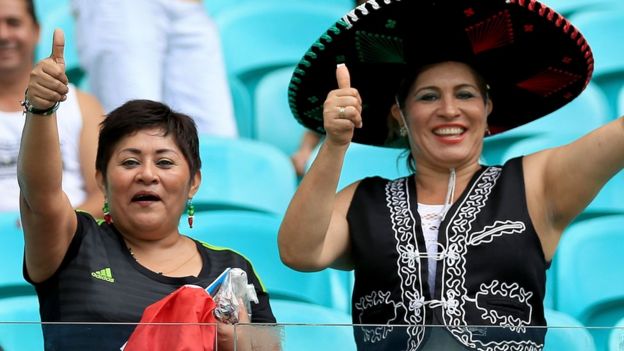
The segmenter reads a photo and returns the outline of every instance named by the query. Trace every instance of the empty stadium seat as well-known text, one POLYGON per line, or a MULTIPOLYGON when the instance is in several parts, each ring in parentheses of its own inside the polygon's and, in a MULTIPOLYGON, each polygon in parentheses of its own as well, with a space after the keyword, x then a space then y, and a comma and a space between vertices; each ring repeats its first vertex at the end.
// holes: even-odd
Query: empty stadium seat
MULTIPOLYGON (((622 267, 624 267, 624 256, 621 251, 624 246, 624 215, 617 215, 592 219, 576 223, 568 228, 560 241, 557 253, 557 272, 556 276, 557 286, 556 309, 571 315, 584 325, 590 327, 613 327, 624 315, 624 281, 622 274, 622 267)), ((590 329, 599 350, 607 350, 607 334, 604 330, 596 329, 590 329)))
POLYGON ((49 56, 51 52, 53 33, 55 28, 59 28, 63 30, 65 37, 65 42, 64 57, 66 68, 66 73, 69 81, 84 89, 88 88, 85 78, 85 71, 81 68, 76 45, 75 34, 75 22, 69 1, 64 0, 62 1, 54 2, 54 5, 48 4, 39 4, 43 7, 40 20, 41 34, 39 43, 36 49, 36 61, 39 61, 49 56))
POLYGON ((243 83, 237 78, 233 76, 229 76, 228 81, 230 88, 234 110, 235 117, 237 124, 239 136, 243 138, 252 138, 254 125, 254 112, 252 109, 253 104, 251 95, 243 83))
POLYGON ((0 330, 0 350, 7 351, 43 350, 43 340, 39 312, 39 305, 36 295, 5 298, 0 298, 0 330))
POLYGON ((356 350, 353 334, 353 327, 349 325, 351 321, 350 315, 344 312, 314 304, 276 299, 271 299, 271 305, 278 323, 286 325, 281 326, 283 335, 282 346, 282 351, 297 351, 336 350, 345 351, 356 350))
POLYGON ((18 212, 0 212, 0 256, 2 259, 2 264, 0 264, 0 298, 11 296, 21 295, 34 294, 34 288, 24 280, 22 272, 23 266, 24 244, 23 233, 20 226, 20 216, 18 212))
POLYGON ((550 309, 545 309, 545 315, 548 327, 544 348, 544 351, 595 351, 595 347, 593 338, 587 329, 577 320, 567 314, 550 309))
POLYGON ((624 116, 624 86, 621 90, 620 88, 620 92, 618 96, 618 109, 617 116, 624 116))
POLYGON ((280 69, 267 73, 259 82, 256 88, 255 95, 255 139, 269 143, 279 148, 288 155, 290 155, 297 150, 300 144, 305 128, 295 120, 290 109, 288 101, 288 86, 294 69, 293 65, 285 68, 280 69))
POLYGON ((616 323, 615 328, 611 331, 609 339, 609 351, 619 351, 624 350, 624 317, 616 323))
POLYGON ((622 46, 620 40, 624 35, 624 4, 618 8, 611 11, 584 14, 576 17, 574 23, 585 37, 592 49, 595 63, 592 81, 598 85, 606 94, 609 104, 609 112, 612 118, 616 116, 617 112, 617 100, 618 94, 624 82, 624 62, 622 59, 622 46))
MULTIPOLYGON (((404 149, 380 147, 356 143, 351 143, 346 153, 337 189, 340 190, 354 182, 366 177, 379 176, 389 179, 395 179, 411 174, 407 166, 407 155, 404 149)), ((312 163, 318 152, 318 147, 308 162, 307 170, 311 167, 312 163)))
POLYGON ((202 183, 193 200, 197 211, 220 209, 242 209, 280 214, 285 211, 296 188, 296 175, 290 159, 278 149, 268 144, 252 140, 223 138, 204 136, 200 138, 200 154, 202 161, 202 183))
POLYGON ((312 1, 308 2, 300 1, 277 2, 269 1, 248 1, 238 6, 234 7, 220 13, 215 19, 221 35, 226 67, 229 73, 240 78, 253 94, 258 79, 268 71, 282 67, 295 65, 301 59, 311 43, 322 34, 346 12, 343 6, 321 6, 312 1))
POLYGON ((550 147, 563 145, 572 141, 607 123, 611 118, 609 111, 607 98, 601 90, 594 84, 589 84, 585 90, 575 99, 567 105, 556 111, 535 121, 503 133, 485 139, 483 153, 484 162, 491 165, 502 164, 509 159, 517 156, 529 154, 550 147))
POLYGON ((545 0, 544 3, 558 12, 567 17, 573 18, 577 15, 581 15, 585 13, 596 11, 607 11, 619 4, 619 0, 545 0))
POLYGON ((210 211, 195 214, 194 228, 190 230, 183 219, 180 226, 180 231, 196 239, 217 247, 231 248, 248 258, 252 263, 256 272, 260 277, 269 293, 271 298, 313 303, 345 311, 349 311, 351 287, 350 272, 327 269, 319 272, 307 273, 295 271, 285 266, 280 260, 277 244, 277 236, 281 220, 281 216, 245 211, 210 211))

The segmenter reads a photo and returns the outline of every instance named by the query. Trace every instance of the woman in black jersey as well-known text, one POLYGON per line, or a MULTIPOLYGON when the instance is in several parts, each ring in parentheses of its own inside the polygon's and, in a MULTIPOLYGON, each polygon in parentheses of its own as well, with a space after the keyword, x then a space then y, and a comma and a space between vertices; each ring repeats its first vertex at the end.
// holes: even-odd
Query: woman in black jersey
MULTIPOLYGON (((67 322, 71 324, 43 324, 45 350, 118 350, 128 339, 135 326, 114 323, 138 323, 145 308, 187 283, 206 287, 228 267, 243 269, 256 290, 259 302, 251 305, 251 321, 243 307, 239 314, 239 322, 275 323, 266 292, 249 261, 233 251, 214 248, 182 235, 178 231, 179 220, 186 210, 192 220, 193 210, 191 201, 201 182, 197 130, 190 117, 173 111, 161 103, 145 100, 130 101, 110 113, 101 125, 96 163, 97 182, 105 196, 105 221, 97 221, 88 214, 74 211, 62 190, 60 148, 56 126, 55 108, 65 99, 67 81, 63 59, 64 39, 62 31, 54 32, 52 55, 36 65, 31 74, 24 104, 26 119, 18 168, 21 193, 21 213, 25 239, 25 277, 37 288, 42 322, 67 322), (103 325, 79 324, 86 323, 108 323, 103 325)), ((219 350, 273 349, 279 340, 266 333, 248 328, 238 328, 235 346, 233 326, 218 322, 217 339, 219 350)))
POLYGON ((331 267, 356 271, 352 305, 353 323, 370 325, 353 328, 360 350, 474 349, 479 350, 542 350, 545 329, 544 312, 545 273, 564 229, 589 203, 605 183, 624 167, 624 118, 619 118, 571 144, 510 160, 502 166, 481 166, 480 159, 484 137, 527 123, 558 109, 580 94, 590 80, 593 64, 592 52, 581 34, 564 18, 544 5, 532 0, 464 0, 369 1, 342 18, 313 44, 293 73, 288 96, 294 116, 308 128, 326 134, 324 143, 290 204, 281 226, 278 241, 283 262, 296 270, 315 271, 331 267), (358 181, 335 194, 345 153, 352 141, 379 146, 408 146, 413 175, 395 180, 373 177, 358 181), (428 331, 425 325, 445 325, 428 331))

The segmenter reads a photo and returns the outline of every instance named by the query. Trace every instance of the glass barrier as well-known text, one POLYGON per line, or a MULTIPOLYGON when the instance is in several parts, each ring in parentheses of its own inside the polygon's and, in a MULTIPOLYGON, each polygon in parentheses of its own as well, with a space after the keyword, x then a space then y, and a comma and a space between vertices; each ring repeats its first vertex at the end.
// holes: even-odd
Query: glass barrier
MULTIPOLYGON (((153 350, 157 344, 160 350, 177 350, 182 345, 207 345, 216 341, 221 349, 266 351, 331 351, 335 350, 344 351, 357 350, 356 339, 360 340, 361 350, 405 350, 420 345, 419 350, 471 350, 484 345, 495 346, 501 336, 510 338, 509 329, 480 326, 447 328, 442 326, 433 326, 425 328, 397 325, 303 324, 238 324, 230 328, 230 338, 216 331, 216 325, 204 324, 172 324, 141 324, 136 330, 142 329, 140 336, 124 351, 153 350), (465 344, 452 336, 450 330, 465 335, 465 344), (473 349, 465 345, 473 344, 473 349)), ((55 343, 49 345, 48 350, 123 350, 118 340, 125 340, 135 330, 136 324, 118 324, 10 322, 0 322, 0 351, 35 351, 44 349, 42 329, 54 337, 55 343)), ((606 328, 593 328, 560 326, 550 326, 547 331, 543 328, 521 328, 511 333, 519 340, 526 335, 539 335, 545 333, 545 343, 532 348, 530 343, 524 342, 522 350, 539 350, 554 351, 624 351, 624 327, 606 328), (597 345, 595 340, 604 340, 605 344, 597 345)), ((517 348, 495 348, 502 350, 517 348)))

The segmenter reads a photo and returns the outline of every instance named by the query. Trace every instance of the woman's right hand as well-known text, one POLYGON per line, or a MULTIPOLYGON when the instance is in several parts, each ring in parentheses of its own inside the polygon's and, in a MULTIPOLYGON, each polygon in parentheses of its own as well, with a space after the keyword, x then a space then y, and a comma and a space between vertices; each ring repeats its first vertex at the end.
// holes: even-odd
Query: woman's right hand
POLYGON ((362 110, 362 103, 361 98, 357 89, 351 87, 349 72, 345 64, 339 64, 336 69, 336 77, 338 85, 338 89, 330 91, 324 104, 323 116, 324 120, 324 126, 326 133, 326 138, 325 143, 331 143, 342 146, 347 145, 351 142, 355 128, 362 128, 362 122, 361 114, 362 110))

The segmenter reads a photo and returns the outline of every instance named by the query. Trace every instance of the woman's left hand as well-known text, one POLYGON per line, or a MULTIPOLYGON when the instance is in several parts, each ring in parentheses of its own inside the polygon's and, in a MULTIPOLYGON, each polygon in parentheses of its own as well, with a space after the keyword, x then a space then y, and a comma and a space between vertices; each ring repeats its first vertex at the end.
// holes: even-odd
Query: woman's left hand
POLYGON ((66 100, 66 95, 68 92, 68 79, 65 72, 64 49, 65 42, 62 30, 56 29, 53 35, 53 42, 51 55, 38 63, 31 72, 26 97, 35 109, 45 110, 53 106, 56 102, 66 100))
MULTIPOLYGON (((244 351, 251 350, 251 343, 249 339, 249 333, 246 329, 252 328, 245 326, 237 325, 237 326, 225 323, 218 322, 217 329, 217 338, 218 350, 222 351, 239 350, 244 351), (236 348, 234 347, 235 343, 238 344, 236 348)), ((240 307, 238 316, 239 322, 245 324, 250 322, 249 316, 244 303, 240 302, 240 307)))

